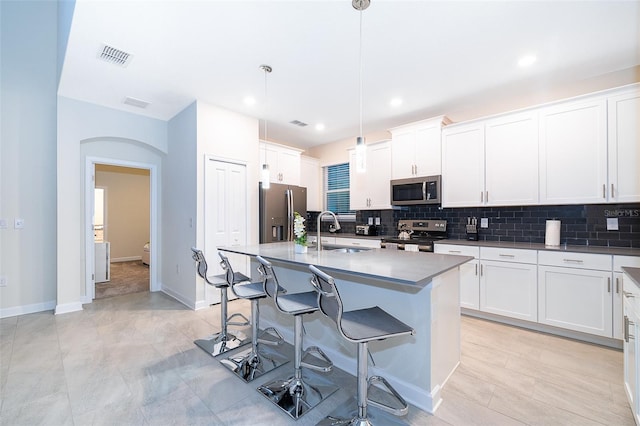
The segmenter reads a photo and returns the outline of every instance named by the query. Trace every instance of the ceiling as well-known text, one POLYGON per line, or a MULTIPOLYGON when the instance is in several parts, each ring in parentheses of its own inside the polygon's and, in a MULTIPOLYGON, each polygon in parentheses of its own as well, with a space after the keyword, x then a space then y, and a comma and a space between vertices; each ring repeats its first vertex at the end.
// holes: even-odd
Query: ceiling
MULTIPOLYGON (((60 95, 167 121, 196 99, 260 119, 260 137, 264 137, 264 117, 267 121, 267 138, 303 148, 354 137, 359 133, 359 12, 352 8, 350 0, 299 1, 77 0, 75 7, 59 89, 60 95), (126 68, 98 59, 105 43, 132 55, 126 68), (151 103, 145 109, 122 103, 128 96, 151 103), (267 94, 265 98, 265 73, 259 68, 262 63, 274 67, 266 79, 267 94), (309 124, 304 128, 289 123, 294 119, 309 124), (252 107, 243 101, 250 95, 257 101, 252 107), (323 122, 325 129, 319 132, 314 126, 323 122)), ((362 13, 362 62, 363 134, 446 113, 454 121, 468 119, 473 105, 528 99, 584 80, 640 66, 640 1, 426 1, 372 0, 370 7, 362 13), (524 69, 516 64, 524 54, 534 54, 538 61, 524 69), (398 96, 403 102, 393 108, 389 102, 398 96)))

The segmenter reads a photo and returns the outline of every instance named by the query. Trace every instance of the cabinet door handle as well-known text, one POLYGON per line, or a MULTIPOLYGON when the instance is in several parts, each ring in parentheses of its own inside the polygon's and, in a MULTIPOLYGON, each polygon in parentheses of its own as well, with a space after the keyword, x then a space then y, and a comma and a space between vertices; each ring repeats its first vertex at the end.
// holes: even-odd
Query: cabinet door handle
POLYGON ((615 194, 614 185, 612 182, 611 187, 611 195, 610 193, 611 198, 615 198, 615 194))
POLYGON ((619 282, 619 278, 617 276, 615 280, 616 282, 616 293, 619 294, 620 292, 619 282))
POLYGON ((459 250, 449 250, 449 253, 461 253, 461 251, 459 250))
POLYGON ((603 196, 603 198, 606 198, 606 186, 604 183, 602 186, 603 190, 602 192, 603 196))
POLYGON ((623 296, 627 298, 635 298, 635 295, 633 293, 629 292, 627 292, 623 290, 623 296))
POLYGON ((624 341, 628 343, 630 339, 634 339, 636 337, 629 333, 629 326, 634 324, 633 322, 629 320, 628 316, 624 315, 624 341))
POLYGON ((607 290, 609 294, 611 291, 611 279, 609 276, 607 279, 607 290))
POLYGON ((485 192, 481 191, 481 197, 480 202, 483 203, 484 201, 484 193, 485 192))
POLYGON ((563 259, 564 262, 573 263, 583 264, 583 260, 577 259, 563 259))
POLYGON ((514 258, 515 258, 515 255, 507 254, 499 254, 499 257, 514 258))
POLYGON ((361 244, 358 242, 353 242, 350 244, 356 246, 359 245, 361 244))
POLYGON ((475 269, 475 274, 477 277, 478 273, 478 265, 476 262, 475 269))
POLYGON ((486 191, 486 198, 485 196, 486 199, 487 204, 489 201, 488 191, 486 191))
POLYGON ((483 266, 481 263, 480 268, 480 276, 483 276, 483 266))

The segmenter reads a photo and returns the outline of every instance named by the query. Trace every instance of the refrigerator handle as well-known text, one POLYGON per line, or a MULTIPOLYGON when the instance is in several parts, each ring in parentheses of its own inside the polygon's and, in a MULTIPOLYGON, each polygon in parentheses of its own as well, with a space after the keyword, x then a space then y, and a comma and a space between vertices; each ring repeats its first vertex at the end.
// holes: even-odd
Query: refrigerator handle
POLYGON ((293 233, 294 228, 293 195, 293 191, 287 188, 286 192, 287 204, 287 214, 288 236, 287 240, 292 242, 294 238, 293 233))

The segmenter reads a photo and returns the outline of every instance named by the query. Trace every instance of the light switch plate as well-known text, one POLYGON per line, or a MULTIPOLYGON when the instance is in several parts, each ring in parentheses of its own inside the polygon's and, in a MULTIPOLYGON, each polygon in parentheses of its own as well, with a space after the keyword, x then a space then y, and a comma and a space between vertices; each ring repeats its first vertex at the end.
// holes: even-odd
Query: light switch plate
POLYGON ((368 225, 372 225, 374 224, 373 217, 369 217, 368 220, 368 225))
POLYGON ((375 220, 375 225, 377 226, 381 225, 381 221, 380 217, 376 217, 375 220))
POLYGON ((489 227, 489 223, 488 218, 481 218, 480 224, 480 228, 487 228, 489 227))
POLYGON ((607 218, 607 230, 610 231, 615 231, 619 230, 619 226, 618 219, 617 217, 615 218, 607 218))

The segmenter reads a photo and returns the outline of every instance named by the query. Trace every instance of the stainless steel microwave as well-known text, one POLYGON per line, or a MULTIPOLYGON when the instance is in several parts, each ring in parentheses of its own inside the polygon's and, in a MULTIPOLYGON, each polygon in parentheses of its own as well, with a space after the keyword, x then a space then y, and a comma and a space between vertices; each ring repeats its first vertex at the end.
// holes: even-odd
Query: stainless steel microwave
POLYGON ((410 178, 405 179, 391 180, 390 187, 391 205, 401 206, 406 205, 433 204, 441 204, 441 175, 433 176, 410 178))

